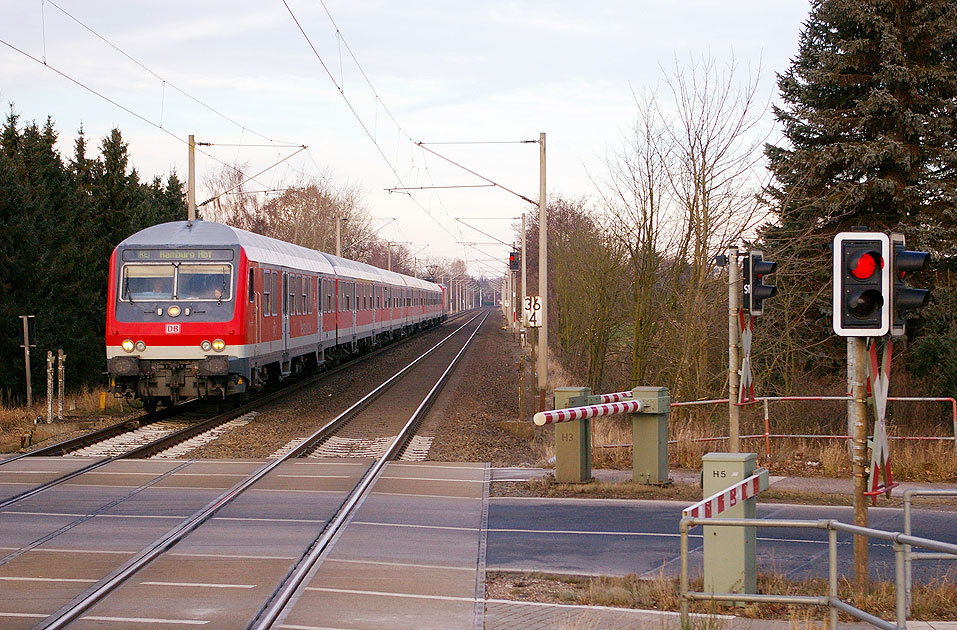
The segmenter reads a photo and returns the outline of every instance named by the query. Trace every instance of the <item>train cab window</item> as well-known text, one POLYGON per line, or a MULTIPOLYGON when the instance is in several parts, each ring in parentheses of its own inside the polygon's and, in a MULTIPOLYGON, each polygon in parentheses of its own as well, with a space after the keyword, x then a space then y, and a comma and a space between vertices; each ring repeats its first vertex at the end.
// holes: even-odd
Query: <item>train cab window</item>
POLYGON ((224 264, 179 264, 176 285, 176 295, 179 300, 216 300, 220 302, 230 300, 231 272, 231 266, 224 264))
POLYGON ((129 264, 124 266, 121 289, 121 300, 132 302, 146 300, 172 300, 173 292, 175 268, 170 264, 151 265, 139 264, 129 264))
POLYGON ((252 304, 255 300, 255 287, 254 283, 255 275, 255 270, 252 268, 250 268, 248 274, 247 290, 248 292, 248 301, 252 304))

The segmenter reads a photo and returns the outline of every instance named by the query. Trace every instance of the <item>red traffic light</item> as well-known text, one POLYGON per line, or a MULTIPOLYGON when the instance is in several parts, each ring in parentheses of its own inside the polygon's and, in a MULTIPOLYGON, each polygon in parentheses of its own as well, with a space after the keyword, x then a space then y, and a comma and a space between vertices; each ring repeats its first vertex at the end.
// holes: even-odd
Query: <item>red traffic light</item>
POLYGON ((878 269, 878 265, 883 269, 883 260, 879 252, 869 251, 859 253, 851 257, 848 262, 849 271, 853 276, 859 280, 865 280, 872 277, 878 269))

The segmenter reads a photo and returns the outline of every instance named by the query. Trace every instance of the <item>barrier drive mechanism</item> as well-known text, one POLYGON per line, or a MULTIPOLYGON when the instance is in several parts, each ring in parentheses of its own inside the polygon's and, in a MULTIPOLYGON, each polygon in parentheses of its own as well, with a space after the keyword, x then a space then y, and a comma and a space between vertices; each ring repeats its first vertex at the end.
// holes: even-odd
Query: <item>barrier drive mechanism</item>
POLYGON ((668 418, 670 411, 670 398, 666 388, 652 387, 635 387, 632 391, 592 396, 590 388, 578 387, 555 388, 555 410, 539 412, 532 419, 537 426, 555 424, 556 456, 556 481, 563 483, 583 483, 591 480, 591 442, 590 419, 626 413, 631 416, 633 433, 633 481, 644 484, 661 485, 669 483, 667 465, 668 418))

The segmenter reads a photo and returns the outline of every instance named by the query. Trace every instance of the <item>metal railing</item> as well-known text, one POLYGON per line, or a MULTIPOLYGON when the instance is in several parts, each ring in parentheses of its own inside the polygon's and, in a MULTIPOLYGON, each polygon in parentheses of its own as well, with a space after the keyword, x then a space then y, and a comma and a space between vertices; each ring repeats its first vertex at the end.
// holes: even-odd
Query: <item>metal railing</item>
MULTIPOLYGON (((914 560, 957 560, 957 556, 950 553, 928 552, 911 552, 911 545, 905 545, 905 559, 906 601, 907 615, 911 614, 913 609, 912 594, 913 587, 912 574, 912 564, 914 560)), ((957 497, 957 490, 929 489, 910 489, 905 491, 903 496, 904 506, 904 534, 910 536, 912 532, 912 516, 911 512, 912 500, 915 496, 957 497)))
POLYGON ((804 520, 698 518, 682 518, 680 523, 681 565, 680 592, 680 618, 682 627, 689 627, 689 602, 695 601, 770 603, 797 605, 827 606, 830 610, 830 629, 837 629, 838 612, 843 612, 855 618, 885 630, 906 630, 907 607, 905 581, 906 547, 919 547, 949 555, 957 554, 957 545, 912 536, 897 532, 891 532, 846 524, 832 519, 804 520), (828 533, 829 565, 829 579, 828 594, 819 596, 796 596, 765 594, 695 592, 689 589, 688 563, 688 532, 692 527, 701 525, 727 527, 768 527, 814 529, 825 529, 828 533), (890 542, 895 553, 896 623, 886 621, 857 608, 841 600, 838 593, 837 538, 838 532, 860 535, 890 542))

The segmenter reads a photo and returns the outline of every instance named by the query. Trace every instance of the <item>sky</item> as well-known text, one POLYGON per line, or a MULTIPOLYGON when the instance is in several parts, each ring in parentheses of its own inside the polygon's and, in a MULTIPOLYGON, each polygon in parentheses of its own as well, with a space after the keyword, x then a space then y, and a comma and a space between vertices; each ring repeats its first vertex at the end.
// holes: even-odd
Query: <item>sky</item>
MULTIPOLYGON (((187 135, 215 144, 197 155, 198 201, 214 195, 201 182, 225 163, 239 164, 252 176, 296 151, 279 145, 305 145, 309 148, 256 178, 252 188, 277 188, 299 178, 328 173, 338 185, 358 187, 382 239, 411 243, 419 257, 466 258, 473 274, 491 276, 503 270, 510 247, 494 241, 512 242, 515 218, 537 209, 510 191, 537 201, 539 188, 539 145, 522 143, 546 134, 547 194, 594 198, 609 156, 621 147, 636 118, 635 92, 663 89, 663 79, 677 68, 708 57, 724 70, 733 62, 742 81, 758 70, 761 104, 776 99, 775 73, 784 72, 797 51, 799 34, 809 11, 809 0, 620 0, 569 1, 209 0, 205 1, 1 0, 5 18, 0 29, 0 103, 12 103, 22 121, 54 119, 63 156, 70 156, 80 126, 95 144, 114 127, 121 129, 141 180, 175 171, 187 178, 187 135), (487 182, 419 147, 418 143, 496 183, 498 187, 473 187, 487 182), (444 187, 400 192, 390 188, 444 187)), ((776 137, 770 113, 757 132, 776 137)))

